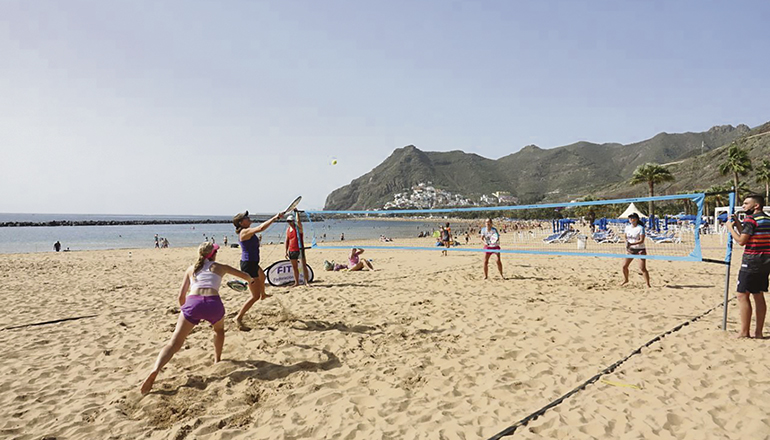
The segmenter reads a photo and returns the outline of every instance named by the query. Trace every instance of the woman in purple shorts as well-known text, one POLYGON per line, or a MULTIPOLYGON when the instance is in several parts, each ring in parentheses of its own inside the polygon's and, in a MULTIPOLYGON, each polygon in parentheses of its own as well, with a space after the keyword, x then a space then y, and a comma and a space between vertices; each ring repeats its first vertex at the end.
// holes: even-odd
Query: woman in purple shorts
POLYGON ((254 278, 248 274, 229 266, 215 262, 216 257, 219 246, 214 243, 205 242, 200 245, 198 249, 199 256, 196 264, 189 267, 185 272, 179 295, 179 302, 181 310, 175 330, 169 343, 165 345, 160 352, 152 370, 142 385, 141 390, 142 394, 147 394, 151 389, 157 376, 161 369, 183 345, 186 338, 196 325, 203 320, 208 321, 213 327, 214 333, 215 362, 220 362, 225 337, 223 317, 226 313, 219 294, 219 290, 223 275, 228 274, 241 278, 249 282, 250 290, 255 290, 254 278))

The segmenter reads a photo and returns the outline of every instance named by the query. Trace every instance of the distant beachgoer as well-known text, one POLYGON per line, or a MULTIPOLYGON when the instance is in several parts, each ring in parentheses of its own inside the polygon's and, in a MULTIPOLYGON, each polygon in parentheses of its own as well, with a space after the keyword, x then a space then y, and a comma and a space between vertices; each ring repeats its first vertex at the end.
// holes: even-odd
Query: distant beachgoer
POLYGON ((160 248, 159 238, 158 234, 155 234, 154 238, 155 240, 155 248, 160 248))
MULTIPOLYGON (((645 240, 645 228, 640 222, 638 214, 633 213, 628 216, 630 224, 625 227, 626 245, 627 253, 633 255, 647 255, 646 251, 645 240)), ((629 266, 634 258, 626 258, 622 267, 622 271, 624 280, 620 285, 626 285, 629 281, 629 266)), ((646 259, 640 257, 640 269, 646 283, 647 287, 651 287, 649 273, 646 267, 646 259)))
POLYGON ((368 270, 375 271, 371 262, 365 259, 360 258, 360 254, 364 253, 364 249, 353 247, 351 250, 348 258, 349 262, 348 269, 351 271, 359 271, 365 268, 368 270))
POLYGON ((223 245, 226 247, 228 244, 228 238, 226 234, 223 239, 223 245))
POLYGON ((60 252, 61 248, 61 243, 57 240, 58 241, 54 243, 53 247, 55 251, 56 252, 60 252))
MULTIPOLYGON (((488 218, 485 223, 485 227, 480 230, 479 234, 481 237, 484 244, 484 249, 489 250, 500 250, 500 235, 497 229, 493 227, 493 223, 491 218, 488 218)), ((496 261, 499 273, 504 280, 501 258, 499 252, 485 252, 484 257, 483 272, 484 270, 484 279, 488 279, 488 263, 492 254, 496 255, 497 261, 496 261)))
POLYGON ((340 237, 340 241, 344 241, 345 240, 344 233, 341 233, 340 237))
POLYGON ((442 256, 447 256, 447 250, 451 245, 451 230, 449 227, 449 222, 446 227, 441 226, 440 239, 443 245, 446 249, 442 250, 442 256))
POLYGON ((594 210, 593 209, 589 209, 586 219, 588 221, 590 228, 591 233, 597 232, 595 230, 595 225, 594 225, 596 218, 596 214, 594 210))
MULTIPOLYGON (((290 214, 286 218, 287 224, 285 246, 285 252, 286 258, 290 260, 292 267, 295 282, 292 287, 300 286, 299 273, 299 267, 300 245, 298 235, 304 243, 304 236, 301 229, 298 230, 294 222, 294 216, 290 214)), ((303 264, 303 273, 305 284, 308 284, 309 276, 306 264, 303 264)))
POLYGON ((141 393, 146 394, 150 391, 160 371, 183 345, 186 338, 197 324, 202 320, 206 320, 211 324, 214 331, 214 362, 220 362, 225 338, 224 319, 225 311, 224 306, 219 295, 219 291, 223 275, 228 274, 241 278, 249 282, 249 287, 252 292, 256 289, 256 279, 246 273, 229 266, 215 262, 219 246, 213 243, 204 242, 198 247, 198 261, 186 269, 180 290, 178 299, 181 309, 174 332, 170 340, 161 350, 151 371, 141 386, 141 393))
POLYGON ((283 212, 277 214, 266 221, 255 227, 251 227, 252 223, 247 210, 234 216, 233 221, 242 251, 240 266, 241 270, 258 279, 256 283, 257 289, 252 291, 252 297, 243 305, 236 318, 235 322, 239 329, 245 330, 248 329, 243 323, 243 318, 248 310, 253 306, 256 301, 265 299, 269 296, 265 292, 265 274, 260 265, 260 238, 257 234, 264 231, 277 220, 283 216, 283 212))
POLYGON ((739 337, 750 337, 750 327, 752 315, 752 308, 750 297, 754 299, 756 314, 756 326, 754 337, 763 339, 763 328, 766 315, 766 305, 764 293, 768 292, 770 273, 770 217, 763 212, 764 198, 760 195, 753 194, 746 197, 743 203, 743 208, 747 215, 742 224, 737 221, 737 216, 730 219, 727 224, 729 230, 734 240, 741 246, 745 246, 738 278, 737 294, 740 314, 740 326, 739 337))
POLYGON ((167 238, 163 238, 162 241, 163 241, 162 248, 168 248, 169 246, 169 242, 167 238))

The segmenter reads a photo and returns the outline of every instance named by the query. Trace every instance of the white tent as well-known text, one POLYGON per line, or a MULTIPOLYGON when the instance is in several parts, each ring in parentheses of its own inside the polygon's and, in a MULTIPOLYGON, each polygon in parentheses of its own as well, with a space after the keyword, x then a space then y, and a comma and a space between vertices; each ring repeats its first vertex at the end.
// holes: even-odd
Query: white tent
POLYGON ((635 213, 641 218, 645 218, 649 217, 647 216, 638 209, 634 204, 635 203, 630 203, 626 210, 617 218, 623 219, 627 219, 628 218, 630 214, 635 213))

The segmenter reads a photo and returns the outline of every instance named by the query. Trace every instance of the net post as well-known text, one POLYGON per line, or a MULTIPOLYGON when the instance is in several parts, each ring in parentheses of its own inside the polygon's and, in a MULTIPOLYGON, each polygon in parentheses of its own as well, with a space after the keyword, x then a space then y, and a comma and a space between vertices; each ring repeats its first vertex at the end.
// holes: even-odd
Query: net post
MULTIPOLYGON (((725 259, 726 270, 725 279, 724 301, 723 306, 723 315, 722 330, 727 331, 727 318, 728 314, 729 292, 730 270, 733 245, 733 239, 731 234, 728 234, 727 241, 725 259)), ((727 221, 729 221, 730 217, 734 214, 734 210, 736 201, 736 189, 733 187, 733 191, 729 193, 729 208, 727 221)))
MULTIPOLYGON (((302 275, 304 276, 306 285, 309 285, 309 275, 306 264, 305 250, 303 238, 301 216, 302 211, 295 209, 294 213, 296 225, 295 232, 300 251, 300 267, 302 271, 302 275)), ((299 279, 299 274, 297 274, 297 279, 299 279)))

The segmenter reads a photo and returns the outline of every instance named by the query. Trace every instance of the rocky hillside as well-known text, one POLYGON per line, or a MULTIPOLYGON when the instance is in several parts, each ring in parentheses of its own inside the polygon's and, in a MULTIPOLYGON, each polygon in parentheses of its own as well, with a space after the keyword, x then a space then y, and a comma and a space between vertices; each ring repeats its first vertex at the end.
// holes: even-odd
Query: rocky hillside
POLYGON ((768 136, 759 135, 763 127, 753 130, 742 124, 735 127, 729 125, 717 126, 701 133, 659 134, 648 140, 626 145, 614 143, 600 144, 581 142, 550 149, 543 149, 532 145, 510 155, 494 160, 460 151, 440 152, 424 152, 413 146, 396 149, 385 161, 365 175, 334 191, 327 197, 325 208, 331 210, 380 208, 393 198, 393 194, 403 191, 420 182, 433 182, 434 187, 472 197, 499 191, 508 191, 523 203, 531 203, 546 200, 566 200, 587 195, 606 196, 623 193, 643 193, 644 189, 628 188, 625 184, 637 166, 647 162, 667 164, 678 179, 670 189, 704 189, 716 183, 723 183, 726 179, 707 170, 716 169, 727 144, 739 138, 746 138, 753 158, 763 154, 768 155, 768 136))

